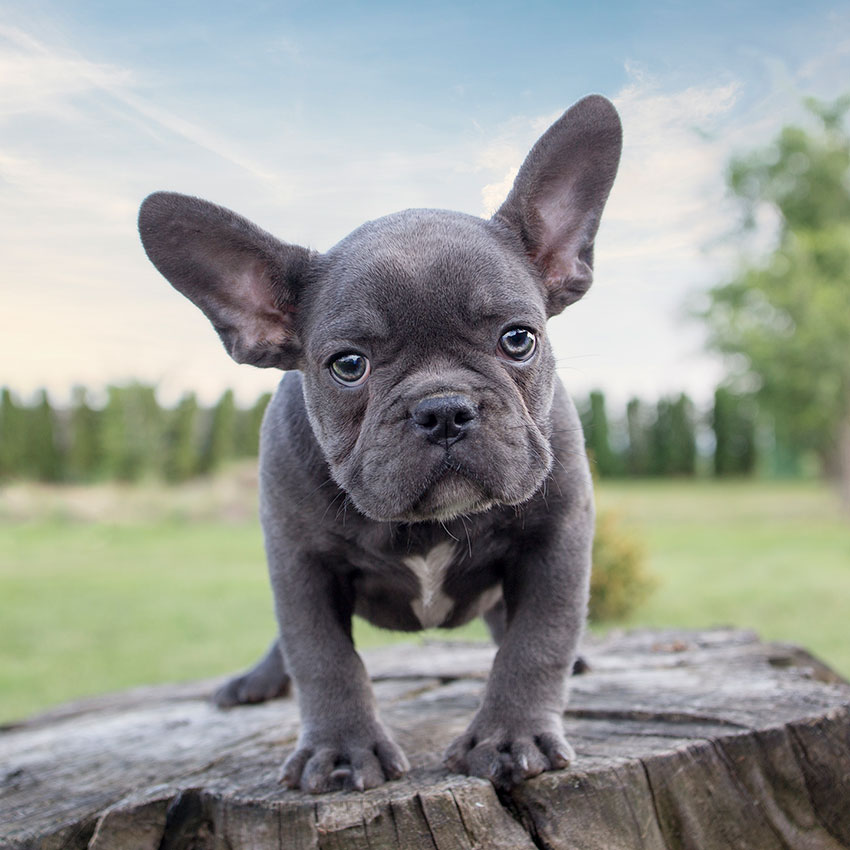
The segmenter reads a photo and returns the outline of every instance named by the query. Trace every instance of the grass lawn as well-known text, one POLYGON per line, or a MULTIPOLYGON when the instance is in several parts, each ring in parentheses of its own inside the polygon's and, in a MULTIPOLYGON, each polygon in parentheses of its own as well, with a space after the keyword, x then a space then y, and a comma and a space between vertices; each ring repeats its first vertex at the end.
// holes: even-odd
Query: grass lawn
POLYGON ((605 483, 598 490, 599 507, 615 510, 644 540, 650 569, 658 579, 657 589, 624 625, 701 627, 719 624, 752 628, 765 638, 795 643, 804 646, 850 679, 850 522, 840 514, 836 494, 815 482, 654 482, 605 483))
MULTIPOLYGON (((194 484, 176 491, 159 487, 47 490, 20 484, 0 492, 0 721, 13 719, 68 698, 142 683, 203 677, 238 669, 256 659, 275 633, 259 528, 253 517, 253 484, 243 476, 210 485, 194 484)), ((829 492, 815 484, 628 482, 600 486, 599 507, 613 510, 644 539, 651 571, 658 577, 658 588, 627 624, 698 627, 731 624, 756 628, 763 636, 802 644, 850 676, 850 524, 842 520, 829 492)), ((355 631, 360 646, 413 637, 382 632, 360 623, 355 631)), ((466 636, 485 637, 484 627, 477 623, 463 631, 466 636)))

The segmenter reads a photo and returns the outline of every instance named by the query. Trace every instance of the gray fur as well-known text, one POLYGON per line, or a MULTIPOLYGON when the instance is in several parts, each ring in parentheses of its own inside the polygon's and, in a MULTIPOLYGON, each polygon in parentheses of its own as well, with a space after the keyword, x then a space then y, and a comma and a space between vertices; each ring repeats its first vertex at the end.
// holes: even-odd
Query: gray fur
POLYGON ((621 143, 620 121, 609 101, 595 95, 577 103, 546 132, 530 153, 507 200, 491 220, 437 210, 406 210, 363 225, 323 255, 285 244, 231 212, 180 194, 158 193, 145 200, 139 217, 143 245, 157 268, 210 318, 232 356, 241 362, 288 369, 265 415, 261 437, 261 515, 283 654, 274 645, 256 667, 228 683, 216 696, 220 706, 262 700, 284 693, 293 677, 303 720, 298 745, 283 767, 282 781, 316 793, 341 787, 363 789, 402 775, 408 762, 377 715, 368 677, 351 639, 351 617, 355 613, 384 628, 414 631, 429 623, 451 628, 483 614, 499 646, 484 698, 468 730, 446 752, 448 767, 508 786, 546 770, 564 767, 573 756, 561 729, 567 679, 585 620, 593 527, 592 490, 577 411, 557 378, 544 323, 590 286, 594 237, 617 167, 621 143), (329 368, 336 356, 353 353, 368 358, 371 369, 357 385, 341 385, 329 368), (530 329, 537 347, 526 361, 511 357, 499 341, 509 328, 530 329))

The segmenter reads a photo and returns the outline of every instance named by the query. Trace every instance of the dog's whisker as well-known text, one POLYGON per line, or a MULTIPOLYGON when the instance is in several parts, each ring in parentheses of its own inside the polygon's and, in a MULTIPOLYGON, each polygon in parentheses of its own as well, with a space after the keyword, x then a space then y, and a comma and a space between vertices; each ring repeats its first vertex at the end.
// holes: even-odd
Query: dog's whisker
MULTIPOLYGON (((340 491, 328 504, 322 516, 322 520, 324 520, 333 505, 341 498, 347 498, 344 491, 340 490, 340 491)), ((338 519, 338 513, 337 516, 338 519)))
POLYGON ((451 532, 446 525, 444 521, 440 520, 439 523, 447 535, 457 542, 459 542, 459 538, 458 538, 453 534, 451 532))

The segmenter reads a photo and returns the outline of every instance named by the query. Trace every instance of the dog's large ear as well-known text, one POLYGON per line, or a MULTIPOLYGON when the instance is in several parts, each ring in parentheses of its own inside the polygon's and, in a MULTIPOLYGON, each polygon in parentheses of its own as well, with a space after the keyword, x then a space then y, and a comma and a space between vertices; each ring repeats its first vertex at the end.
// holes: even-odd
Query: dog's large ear
POLYGON ((238 362, 262 367, 295 368, 300 354, 295 318, 300 290, 311 261, 308 249, 283 243, 235 213, 197 198, 173 193, 160 192, 151 195, 142 203, 139 216, 139 231, 147 256, 173 286, 199 307, 211 321, 231 357, 238 362))
POLYGON ((550 317, 583 296, 592 282, 593 246, 601 215, 616 174, 622 145, 622 130, 618 115, 613 105, 603 96, 591 95, 576 103, 537 141, 519 171, 512 189, 504 203, 494 216, 494 220, 505 222, 518 233, 532 262, 539 270, 548 295, 547 312, 550 317))

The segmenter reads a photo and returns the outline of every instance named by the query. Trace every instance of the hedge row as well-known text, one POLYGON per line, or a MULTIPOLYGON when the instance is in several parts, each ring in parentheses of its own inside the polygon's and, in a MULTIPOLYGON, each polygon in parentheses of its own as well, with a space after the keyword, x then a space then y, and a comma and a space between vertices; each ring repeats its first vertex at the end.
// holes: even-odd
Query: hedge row
POLYGON ((21 404, 7 388, 0 394, 0 477, 60 481, 85 482, 106 479, 136 481, 149 476, 176 482, 213 472, 227 459, 257 456, 260 421, 270 396, 264 395, 248 408, 237 407, 232 390, 225 392, 214 406, 202 407, 193 393, 187 394, 174 407, 163 407, 158 401, 154 387, 139 384, 107 387, 104 404, 95 406, 87 389, 75 388, 70 406, 54 409, 46 392, 40 392, 30 404, 21 404))
MULTIPOLYGON (((75 388, 70 405, 55 408, 44 390, 24 404, 7 388, 0 394, 0 478, 30 478, 39 480, 84 482, 105 479, 132 481, 153 476, 176 482, 213 472, 227 459, 257 456, 259 424, 269 399, 267 393, 249 407, 237 407, 232 391, 226 391, 212 407, 202 407, 194 394, 186 394, 174 407, 161 406, 153 386, 135 383, 108 387, 97 405, 86 388, 75 388)), ((598 476, 691 476, 708 466, 719 476, 752 474, 756 465, 756 412, 751 399, 719 388, 711 410, 699 414, 686 394, 649 404, 632 398, 622 417, 609 420, 603 393, 595 391, 579 404, 587 445, 598 476), (702 456, 697 447, 704 442, 702 456)))

